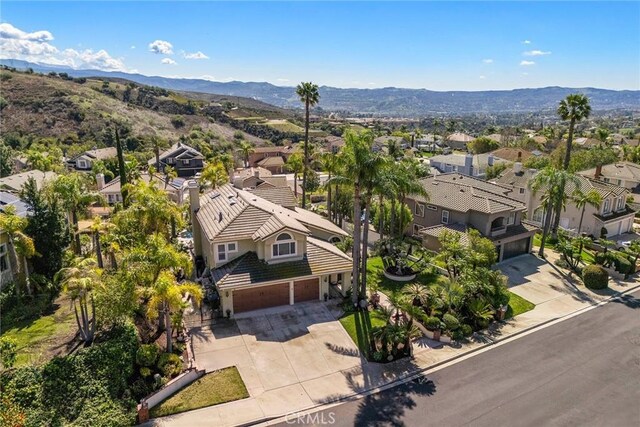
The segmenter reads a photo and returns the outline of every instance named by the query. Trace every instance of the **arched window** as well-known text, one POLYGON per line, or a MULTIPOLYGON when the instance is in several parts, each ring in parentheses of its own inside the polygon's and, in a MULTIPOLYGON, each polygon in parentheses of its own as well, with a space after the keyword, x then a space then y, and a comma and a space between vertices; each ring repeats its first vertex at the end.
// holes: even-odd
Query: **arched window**
POLYGON ((544 219, 544 207, 540 206, 534 210, 533 215, 532 221, 538 223, 542 223, 544 219))
POLYGON ((274 258, 281 257, 296 256, 296 243, 293 239, 290 234, 286 233, 282 233, 276 238, 276 242, 272 246, 272 255, 274 258))
POLYGON ((336 236, 332 236, 329 240, 330 243, 334 244, 342 242, 342 239, 340 237, 336 236))

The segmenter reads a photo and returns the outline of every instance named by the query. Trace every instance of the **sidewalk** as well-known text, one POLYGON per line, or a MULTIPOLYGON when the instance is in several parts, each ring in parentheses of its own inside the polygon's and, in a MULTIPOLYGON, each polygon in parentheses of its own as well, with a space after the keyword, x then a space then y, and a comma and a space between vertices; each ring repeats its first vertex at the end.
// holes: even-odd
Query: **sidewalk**
POLYGON ((423 338, 414 343, 414 357, 387 364, 369 363, 362 358, 362 365, 325 376, 270 390, 246 399, 152 420, 146 425, 165 426, 233 426, 254 424, 350 398, 405 380, 421 372, 550 322, 564 317, 634 289, 640 288, 637 277, 624 282, 611 280, 610 290, 597 294, 575 284, 552 264, 553 260, 549 257, 550 263, 544 263, 549 273, 556 279, 552 282, 542 283, 533 279, 528 283, 515 285, 510 290, 516 294, 538 300, 535 309, 507 321, 493 324, 490 329, 474 336, 470 342, 452 345, 444 344, 423 338), (531 296, 535 291, 536 297, 531 296))

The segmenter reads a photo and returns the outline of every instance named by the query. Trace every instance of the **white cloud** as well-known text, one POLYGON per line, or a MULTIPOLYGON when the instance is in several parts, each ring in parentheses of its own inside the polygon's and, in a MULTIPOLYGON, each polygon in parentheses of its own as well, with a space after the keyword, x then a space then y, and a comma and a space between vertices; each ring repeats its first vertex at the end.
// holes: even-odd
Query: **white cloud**
POLYGON ((479 79, 484 79, 487 77, 483 75, 481 75, 480 74, 479 79))
POLYGON ((529 40, 525 40, 521 43, 526 44, 531 44, 531 41, 529 40))
POLYGON ((523 52, 523 55, 528 56, 539 56, 550 55, 551 53, 550 51, 532 50, 531 51, 527 51, 523 52))
POLYGON ((162 64, 171 65, 177 65, 177 62, 170 58, 163 58, 161 61, 162 64))
POLYGON ((133 45, 129 48, 132 49, 136 49, 136 47, 137 46, 133 45))
POLYGON ((82 68, 112 71, 118 70, 125 71, 126 67, 121 59, 113 58, 106 50, 99 50, 95 52, 91 49, 80 50, 72 49, 65 49, 61 52, 58 48, 50 43, 54 38, 51 32, 43 30, 29 33, 19 29, 8 23, 1 23, 0 28, 0 55, 4 58, 19 59, 33 62, 65 66, 77 69, 82 68))
POLYGON ((524 60, 520 62, 520 65, 523 66, 530 66, 535 65, 535 62, 533 61, 528 61, 524 60))
POLYGON ((199 51, 198 51, 194 53, 186 53, 186 52, 183 54, 184 58, 189 59, 199 60, 202 59, 209 59, 209 57, 203 53, 199 51))
POLYGON ((156 54, 160 54, 169 55, 173 54, 173 45, 166 41, 160 40, 156 40, 148 45, 150 51, 156 54))
POLYGON ((494 62, 494 60, 492 59, 483 59, 482 62, 486 64, 490 64, 494 62))

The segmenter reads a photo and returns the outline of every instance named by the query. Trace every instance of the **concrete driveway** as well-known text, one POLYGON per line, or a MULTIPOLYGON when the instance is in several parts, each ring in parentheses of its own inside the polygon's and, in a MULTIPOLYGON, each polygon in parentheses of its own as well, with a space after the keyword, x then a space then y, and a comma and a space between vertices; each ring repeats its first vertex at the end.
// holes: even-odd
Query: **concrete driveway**
MULTIPOLYGON (((327 304, 322 302, 308 302, 292 306, 271 308, 237 315, 235 320, 225 320, 191 330, 197 367, 210 371, 236 365, 251 396, 256 397, 270 390, 283 388, 316 378, 327 376, 362 364, 358 349, 332 312, 327 304)), ((299 393, 303 389, 291 388, 288 393, 299 393)))

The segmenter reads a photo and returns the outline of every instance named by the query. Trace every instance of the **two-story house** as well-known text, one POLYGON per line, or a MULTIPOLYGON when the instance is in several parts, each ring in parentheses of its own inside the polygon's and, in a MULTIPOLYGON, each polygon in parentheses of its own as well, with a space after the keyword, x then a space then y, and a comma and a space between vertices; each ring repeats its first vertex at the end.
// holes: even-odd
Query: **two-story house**
POLYGON ((291 146, 266 146, 264 147, 256 147, 248 156, 248 167, 256 168, 258 167, 266 169, 275 174, 281 174, 285 172, 285 164, 289 156, 294 153, 296 149, 291 146))
POLYGON ((433 156, 429 160, 430 167, 435 169, 442 173, 456 172, 465 175, 475 177, 484 177, 488 167, 503 163, 508 163, 507 161, 498 157, 491 153, 477 154, 479 155, 452 153, 454 154, 440 155, 433 156))
MULTIPOLYGON (((18 270, 17 266, 14 263, 18 261, 14 259, 13 263, 12 262, 9 255, 10 251, 9 247, 10 243, 9 235, 4 230, 0 229, 0 291, 4 286, 4 285, 13 281, 16 279, 15 274, 18 270)), ((15 214, 23 218, 27 216, 29 207, 26 203, 14 194, 2 191, 0 191, 0 212, 4 211, 9 206, 13 206, 15 209, 15 214)))
POLYGON ((609 164, 579 172, 579 175, 596 178, 605 182, 624 187, 630 190, 632 196, 634 196, 636 203, 640 203, 640 165, 627 161, 609 164))
MULTIPOLYGON (((156 187, 163 190, 167 195, 169 199, 179 205, 183 203, 187 194, 187 180, 183 178, 175 178, 168 181, 166 177, 157 173, 152 176, 146 172, 140 173, 140 180, 149 183, 153 182, 156 187)), ((103 174, 96 174, 97 189, 107 202, 110 205, 123 202, 121 181, 119 175, 107 183, 105 183, 105 178, 103 174)))
MULTIPOLYGON (((615 240, 615 236, 632 231, 635 212, 627 206, 626 201, 630 192, 627 188, 597 179, 593 176, 576 175, 577 185, 572 182, 568 183, 565 189, 567 200, 566 204, 560 215, 559 226, 572 234, 583 233, 599 237, 603 227, 607 230, 607 237, 615 240), (600 194, 602 201, 598 208, 588 204, 584 207, 584 216, 581 208, 577 207, 573 199, 576 189, 585 194, 593 190, 600 194), (582 217, 582 224, 580 230, 578 229, 582 217)), ((499 184, 513 187, 513 197, 525 203, 527 208, 526 215, 529 221, 536 226, 542 227, 545 215, 544 210, 541 205, 541 199, 544 193, 544 189, 534 192, 530 187, 530 182, 539 171, 532 169, 523 169, 520 163, 516 163, 513 168, 506 170, 495 182, 499 184)))
POLYGON ((189 187, 195 254, 211 272, 211 277, 220 296, 223 312, 232 314, 256 309, 297 303, 302 301, 321 300, 329 291, 330 284, 351 284, 352 259, 332 244, 343 239, 348 234, 333 223, 311 212, 297 208, 286 208, 228 184, 200 196, 196 181, 190 181, 189 187))
POLYGON ((74 168, 81 171, 86 171, 91 170, 94 162, 99 160, 102 161, 113 158, 117 157, 117 149, 114 147, 109 147, 105 148, 88 150, 81 154, 69 160, 69 164, 74 168))
POLYGON ((534 235, 538 228, 523 221, 526 205, 511 196, 512 188, 456 173, 448 173, 424 179, 420 181, 428 194, 427 198, 414 195, 409 196, 404 200, 413 212, 413 223, 407 232, 421 238, 425 248, 436 251, 440 249, 439 236, 445 230, 463 233, 469 228, 477 229, 483 236, 491 240, 496 247, 499 261, 530 252, 534 235))
POLYGON ((163 173, 166 167, 170 166, 174 168, 178 176, 183 178, 192 177, 201 172, 204 166, 204 156, 197 150, 181 142, 178 142, 165 151, 159 154, 158 160, 154 157, 148 161, 149 165, 156 167, 158 172, 163 173))

